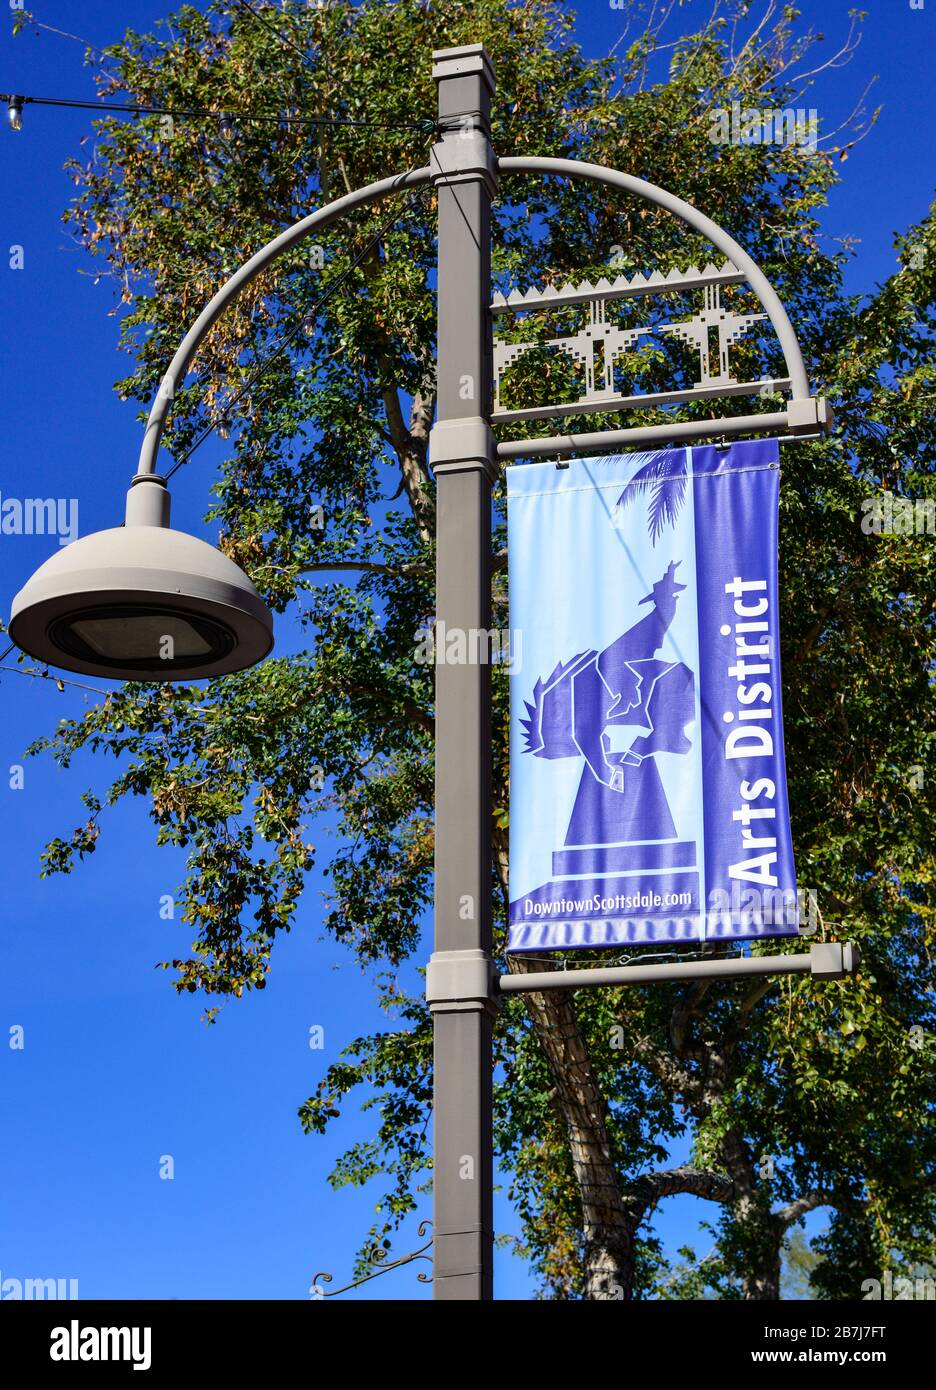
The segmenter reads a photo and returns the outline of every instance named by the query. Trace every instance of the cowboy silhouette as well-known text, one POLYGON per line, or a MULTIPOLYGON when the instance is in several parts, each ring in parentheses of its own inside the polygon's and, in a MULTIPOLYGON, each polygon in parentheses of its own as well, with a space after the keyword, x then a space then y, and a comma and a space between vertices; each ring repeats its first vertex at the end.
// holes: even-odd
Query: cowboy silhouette
POLYGON ((583 652, 564 665, 560 662, 546 682, 537 680, 524 724, 528 751, 545 758, 583 757, 585 762, 565 842, 573 846, 618 844, 636 841, 674 839, 677 833, 654 758, 658 752, 687 753, 691 747, 684 728, 695 716, 694 674, 685 664, 655 658, 675 615, 678 596, 686 587, 675 579, 676 562, 672 562, 640 604, 652 603, 654 608, 604 650, 583 652))

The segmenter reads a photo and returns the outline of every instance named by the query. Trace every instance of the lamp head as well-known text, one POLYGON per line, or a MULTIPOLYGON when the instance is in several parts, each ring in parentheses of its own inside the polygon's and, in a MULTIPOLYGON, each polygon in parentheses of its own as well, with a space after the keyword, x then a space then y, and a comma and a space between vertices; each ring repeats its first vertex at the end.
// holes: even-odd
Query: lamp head
POLYGON ((243 669, 262 660, 273 647, 272 615, 246 574, 230 559, 204 541, 169 527, 169 496, 163 479, 155 475, 138 475, 129 491, 125 526, 90 534, 62 549, 40 567, 14 599, 8 634, 23 650, 47 664, 90 675, 141 681, 178 681, 209 678, 243 669))

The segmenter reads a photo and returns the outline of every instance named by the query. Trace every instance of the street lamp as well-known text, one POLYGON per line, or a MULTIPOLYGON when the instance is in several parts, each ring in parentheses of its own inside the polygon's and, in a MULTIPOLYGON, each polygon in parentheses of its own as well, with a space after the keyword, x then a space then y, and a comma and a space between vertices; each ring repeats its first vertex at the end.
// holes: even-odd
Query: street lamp
POLYGON ((170 497, 161 476, 139 474, 128 492, 125 525, 91 534, 58 551, 34 574, 13 601, 9 633, 18 646, 44 663, 91 675, 142 681, 203 679, 238 671, 263 659, 273 647, 272 615, 249 579, 235 563, 204 541, 169 527, 170 497))
MULTIPOLYGON (((433 185, 438 201, 438 325, 437 414, 429 449, 436 486, 436 618, 445 631, 486 632, 491 622, 491 490, 500 462, 751 433, 815 436, 832 423, 826 402, 812 398, 797 338, 777 294, 751 258, 725 231, 677 196, 633 176, 573 160, 533 157, 496 158, 489 135, 494 73, 481 44, 434 52, 433 76, 439 86, 438 135, 429 166, 389 177, 343 196, 286 229, 237 270, 203 310, 178 348, 149 415, 137 473, 128 496, 126 525, 78 540, 43 565, 15 598, 9 635, 42 662, 90 674, 138 680, 185 680, 221 675, 260 662, 272 647, 272 617, 251 582, 234 563, 200 540, 169 528, 169 497, 155 464, 171 401, 203 339, 240 292, 279 256, 355 209, 409 189, 433 185), (491 316, 515 305, 523 309, 557 298, 552 290, 491 302, 491 204, 502 174, 551 175, 600 183, 664 208, 710 241, 727 261, 673 280, 660 276, 575 288, 571 301, 582 302, 705 286, 711 310, 713 286, 748 282, 777 335, 787 374, 779 380, 739 383, 704 366, 695 388, 629 399, 609 389, 563 405, 513 413, 495 408, 495 375, 509 355, 502 343, 495 362, 491 316), (515 420, 789 391, 785 409, 582 434, 496 441, 491 427, 515 420)), ((484 661, 460 665, 445 661, 435 667, 435 947, 426 975, 434 1037, 433 1290, 435 1299, 472 1300, 492 1297, 493 1215, 492 1025, 500 994, 535 989, 604 987, 636 982, 804 971, 836 979, 856 968, 857 954, 827 943, 805 955, 497 977, 491 956, 491 667, 484 661)), ((577 361, 596 347, 593 339, 566 344, 577 361)))

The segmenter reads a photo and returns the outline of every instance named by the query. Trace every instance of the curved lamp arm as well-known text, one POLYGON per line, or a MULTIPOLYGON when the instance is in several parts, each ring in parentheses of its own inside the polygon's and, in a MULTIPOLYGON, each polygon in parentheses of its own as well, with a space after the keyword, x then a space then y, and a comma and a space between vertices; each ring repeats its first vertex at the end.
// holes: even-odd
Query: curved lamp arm
POLYGON ((425 167, 379 181, 345 195, 299 221, 264 246, 232 275, 204 308, 182 341, 164 377, 148 418, 137 469, 137 477, 156 473, 156 459, 177 383, 183 380, 187 367, 199 346, 216 321, 245 287, 274 260, 313 232, 324 229, 352 209, 378 200, 392 193, 426 184, 433 178, 430 168, 425 167))
POLYGON ((669 211, 708 238, 747 278, 769 319, 780 342, 795 399, 807 399, 810 395, 809 384, 797 338, 784 306, 767 278, 750 256, 736 241, 714 222, 685 201, 645 180, 597 165, 571 160, 547 157, 506 157, 498 161, 499 173, 539 173, 560 175, 602 183, 636 195, 669 211))
MULTIPOLYGON (((352 192, 304 218, 265 245, 231 276, 205 307, 181 343, 162 382, 148 418, 136 475, 155 474, 158 451, 177 382, 181 381, 194 354, 212 326, 245 287, 276 258, 315 231, 323 229, 351 210, 402 190, 425 185, 437 177, 440 171, 425 167, 384 179, 352 192)), ((716 223, 683 200, 645 180, 598 165, 550 157, 507 157, 497 160, 498 172, 553 174, 597 182, 625 191, 665 209, 708 238, 747 278, 774 329, 782 349, 794 400, 809 400, 809 384, 796 334, 781 300, 762 271, 746 251, 716 223)))

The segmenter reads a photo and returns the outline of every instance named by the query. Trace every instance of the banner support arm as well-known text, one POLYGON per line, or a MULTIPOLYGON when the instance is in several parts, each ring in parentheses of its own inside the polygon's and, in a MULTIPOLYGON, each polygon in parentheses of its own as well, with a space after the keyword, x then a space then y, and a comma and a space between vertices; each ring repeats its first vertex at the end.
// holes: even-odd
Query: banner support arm
POLYGON ((733 979, 745 977, 807 973, 816 978, 839 979, 857 972, 861 959, 860 949, 853 943, 821 943, 813 945, 807 953, 784 956, 748 957, 642 965, 563 970, 524 974, 512 974, 500 977, 498 985, 500 994, 552 990, 685 981, 701 979, 733 979))

